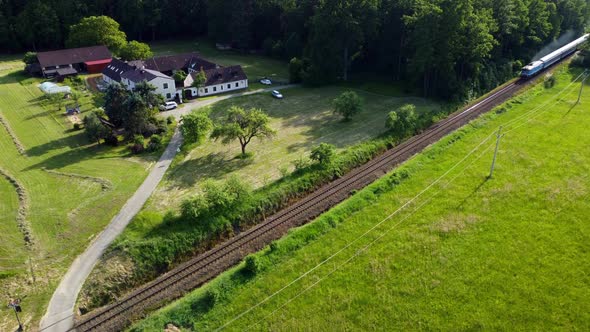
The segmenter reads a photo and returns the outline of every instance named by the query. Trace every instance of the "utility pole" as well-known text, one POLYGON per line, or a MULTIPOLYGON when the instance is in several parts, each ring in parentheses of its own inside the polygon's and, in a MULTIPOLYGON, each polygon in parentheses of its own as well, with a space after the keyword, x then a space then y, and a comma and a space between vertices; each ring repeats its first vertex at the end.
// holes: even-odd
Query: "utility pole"
POLYGON ((585 70, 584 73, 586 74, 583 80, 582 79, 581 87, 579 93, 578 99, 577 100, 576 105, 580 103, 581 98, 584 85, 586 80, 590 75, 590 73, 588 73, 588 70, 585 70))
POLYGON ((502 128, 502 126, 500 126, 497 133, 497 139, 496 143, 495 150, 491 167, 489 176, 488 177, 488 178, 492 178, 495 166, 497 155, 499 147, 500 139, 505 135, 501 134, 502 128))
POLYGON ((22 311, 20 304, 20 300, 21 301, 18 297, 17 299, 10 299, 8 306, 8 307, 13 308, 16 318, 18 322, 19 326, 17 331, 23 331, 23 327, 18 315, 19 314, 17 313, 22 311))

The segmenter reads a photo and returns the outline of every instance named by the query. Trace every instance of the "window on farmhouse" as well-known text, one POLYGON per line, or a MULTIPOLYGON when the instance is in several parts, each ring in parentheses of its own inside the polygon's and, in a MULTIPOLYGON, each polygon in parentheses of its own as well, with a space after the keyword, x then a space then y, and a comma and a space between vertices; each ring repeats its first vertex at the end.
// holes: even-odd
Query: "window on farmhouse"
POLYGON ((239 85, 239 83, 237 81, 235 84, 235 87, 238 87, 239 85))
POLYGON ((168 83, 164 83, 163 86, 164 89, 167 89, 168 87, 168 83))
POLYGON ((227 84, 227 88, 230 89, 231 88, 231 84, 227 84))
POLYGON ((167 99, 170 99, 171 98, 171 94, 169 93, 167 93, 166 96, 167 99))
POLYGON ((217 91, 217 87, 213 87, 213 91, 216 92, 217 91))
POLYGON ((208 88, 205 88, 205 93, 208 93, 208 88))

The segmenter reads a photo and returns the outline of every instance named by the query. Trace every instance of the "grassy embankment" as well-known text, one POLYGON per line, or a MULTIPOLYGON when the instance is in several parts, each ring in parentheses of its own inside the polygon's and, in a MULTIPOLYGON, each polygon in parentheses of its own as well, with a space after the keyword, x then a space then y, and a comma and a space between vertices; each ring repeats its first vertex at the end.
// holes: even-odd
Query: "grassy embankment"
POLYGON ((365 100, 365 110, 351 122, 342 122, 341 117, 332 113, 331 100, 345 89, 337 87, 312 89, 292 89, 285 92, 285 99, 277 100, 266 94, 241 97, 216 103, 210 111, 213 118, 220 117, 229 106, 260 107, 271 116, 271 126, 277 130, 277 136, 270 142, 253 141, 247 148, 254 156, 247 159, 234 158, 239 154, 239 144, 225 146, 220 143, 207 140, 177 160, 143 210, 111 247, 111 251, 97 266, 83 289, 80 303, 82 308, 90 308, 105 303, 122 292, 166 270, 176 262, 228 234, 224 231, 200 230, 195 220, 180 220, 174 217, 162 217, 168 210, 177 215, 181 202, 201 191, 201 187, 206 180, 222 180, 235 175, 255 189, 252 199, 243 202, 242 206, 229 208, 226 216, 214 216, 235 226, 251 224, 264 215, 268 215, 302 193, 332 178, 333 173, 310 170, 303 173, 287 175, 293 172, 292 162, 301 158, 307 159, 309 150, 322 142, 333 143, 344 156, 340 158, 343 170, 364 161, 385 148, 387 139, 373 140, 385 131, 384 120, 388 112, 406 103, 415 103, 420 113, 439 109, 439 105, 419 98, 386 96, 359 91, 365 100), (350 148, 364 141, 369 141, 367 145, 350 148))
MULTIPOLYGON (((0 115, 9 128, 10 134, 5 125, 0 127, 0 167, 24 189, 23 201, 19 203, 16 189, 5 177, 0 177, 0 286, 4 291, 4 300, 11 296, 22 297, 23 317, 27 329, 36 326, 55 287, 71 262, 102 229, 115 214, 143 180, 156 156, 130 157, 126 147, 111 148, 89 144, 83 131, 73 131, 71 122, 63 115, 64 106, 59 109, 45 100, 37 86, 40 80, 30 78, 21 73, 23 62, 9 59, 0 63, 0 115), (19 204, 25 213, 24 219, 31 231, 33 242, 27 247, 22 233, 17 226, 19 204), (25 156, 17 150, 17 145, 21 146, 25 156), (35 284, 30 271, 31 265, 35 276, 35 284)), ((13 312, 3 305, 0 310, 0 330, 7 331, 16 326, 13 312)), ((95 107, 92 95, 86 94, 80 100, 83 115, 95 107)), ((65 100, 64 105, 72 102, 65 100)))
POLYGON ((169 323, 191 330, 214 330, 248 310, 252 310, 229 325, 228 330, 390 330, 423 329, 463 330, 470 329, 506 330, 586 330, 590 328, 590 255, 590 226, 587 221, 590 211, 590 159, 587 105, 590 101, 590 85, 584 91, 583 104, 573 107, 580 83, 554 102, 552 98, 569 84, 573 75, 562 70, 555 88, 545 89, 539 85, 432 146, 388 176, 378 181, 310 224, 297 230, 254 256, 260 270, 254 275, 241 266, 232 269, 207 285, 165 308, 134 327, 135 331, 157 330, 169 323), (496 171, 492 179, 487 179, 494 146, 493 131, 520 117, 521 121, 505 126, 506 135, 502 139, 496 171), (258 307, 258 303, 345 247, 336 256, 258 307), (450 173, 401 212, 388 219, 391 214, 450 169, 450 173), (452 167, 487 137, 491 138, 457 168, 452 167), (536 113, 526 113, 539 106, 536 113))

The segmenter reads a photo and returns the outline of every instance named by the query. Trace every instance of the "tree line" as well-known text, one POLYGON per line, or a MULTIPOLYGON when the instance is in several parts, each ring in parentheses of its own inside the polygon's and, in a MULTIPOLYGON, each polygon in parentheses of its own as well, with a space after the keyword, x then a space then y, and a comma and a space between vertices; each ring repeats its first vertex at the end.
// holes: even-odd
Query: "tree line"
POLYGON ((582 32, 590 14, 590 0, 175 0, 87 0, 0 0, 0 49, 7 51, 54 49, 65 45, 71 26, 77 24, 85 16, 106 15, 115 19, 130 39, 144 41, 183 37, 207 37, 215 42, 229 44, 240 50, 262 50, 270 55, 287 60, 297 57, 300 61, 300 78, 310 84, 320 84, 339 79, 348 79, 351 72, 373 72, 388 75, 391 79, 411 81, 428 96, 465 98, 487 90, 511 76, 544 45, 568 31, 582 32))

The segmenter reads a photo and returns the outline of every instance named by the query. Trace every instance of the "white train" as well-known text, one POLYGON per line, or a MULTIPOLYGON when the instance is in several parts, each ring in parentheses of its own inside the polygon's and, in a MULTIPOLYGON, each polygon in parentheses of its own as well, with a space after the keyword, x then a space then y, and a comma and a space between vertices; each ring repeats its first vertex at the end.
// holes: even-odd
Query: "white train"
POLYGON ((524 67, 521 72, 521 77, 525 78, 529 78, 535 75, 544 69, 548 67, 573 53, 578 49, 580 45, 584 43, 590 38, 590 34, 587 34, 551 53, 538 60, 531 63, 524 67))

